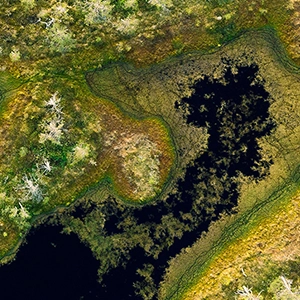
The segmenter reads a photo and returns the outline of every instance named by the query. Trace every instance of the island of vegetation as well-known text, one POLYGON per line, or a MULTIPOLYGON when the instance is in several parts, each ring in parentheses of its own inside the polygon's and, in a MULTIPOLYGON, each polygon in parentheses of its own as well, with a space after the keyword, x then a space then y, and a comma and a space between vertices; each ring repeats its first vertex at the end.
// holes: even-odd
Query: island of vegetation
MULTIPOLYGON (((98 278, 108 286, 108 277, 118 273, 132 279, 130 290, 140 299, 298 299, 300 279, 298 235, 300 141, 299 94, 300 69, 299 32, 300 1, 242 0, 238 1, 222 0, 185 1, 169 0, 17 0, 3 0, 0 15, 0 257, 2 264, 12 261, 30 230, 44 223, 63 226, 63 233, 75 233, 92 251, 99 263, 98 278)), ((108 299, 118 299, 112 290, 108 299)), ((129 299, 125 294, 120 298, 129 299)))
MULTIPOLYGON (((166 128, 159 119, 151 117, 140 119, 128 116, 110 102, 97 98, 83 89, 77 90, 74 83, 70 87, 66 81, 51 85, 43 84, 35 78, 31 82, 22 84, 3 99, 1 117, 1 183, 1 236, 1 250, 2 256, 19 239, 39 216, 53 211, 60 206, 68 206, 89 187, 105 180, 110 182, 116 193, 125 201, 139 204, 153 199, 159 194, 168 177, 175 158, 172 142, 166 128)), ((5 86, 5 77, 2 84, 5 86)))

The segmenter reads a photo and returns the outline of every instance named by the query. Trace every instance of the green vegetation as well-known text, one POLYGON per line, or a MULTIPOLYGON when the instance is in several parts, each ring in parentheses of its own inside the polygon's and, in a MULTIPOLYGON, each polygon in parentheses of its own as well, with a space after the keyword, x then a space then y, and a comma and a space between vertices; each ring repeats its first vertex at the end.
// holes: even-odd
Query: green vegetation
POLYGON ((204 1, 176 1, 168 0, 136 1, 132 0, 122 1, 93 0, 81 1, 43 1, 27 0, 14 2, 6 0, 2 4, 2 10, 0 16, 2 42, 0 46, 0 57, 5 64, 4 68, 18 76, 27 77, 43 72, 63 72, 70 74, 96 68, 111 60, 128 59, 137 64, 147 64, 162 60, 171 55, 183 52, 197 50, 205 52, 214 51, 246 30, 270 26, 276 29, 295 61, 299 59, 299 54, 296 50, 297 40, 297 16, 299 9, 298 1, 204 1), (6 17, 10 15, 8 23, 6 17))

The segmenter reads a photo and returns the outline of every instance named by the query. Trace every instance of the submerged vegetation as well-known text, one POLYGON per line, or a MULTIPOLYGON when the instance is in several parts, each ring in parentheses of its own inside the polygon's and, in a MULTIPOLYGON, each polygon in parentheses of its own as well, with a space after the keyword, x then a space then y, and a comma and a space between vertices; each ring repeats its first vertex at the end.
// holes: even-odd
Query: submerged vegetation
MULTIPOLYGON (((182 250, 181 254, 171 261, 163 282, 160 287, 160 299, 245 299, 246 295, 260 299, 276 299, 280 293, 285 294, 283 288, 278 280, 280 276, 293 280, 296 290, 300 276, 295 274, 295 269, 288 269, 288 264, 299 270, 297 237, 291 233, 291 227, 297 229, 297 210, 299 199, 297 192, 299 188, 299 159, 298 155, 299 133, 299 122, 297 105, 300 95, 296 88, 299 78, 295 71, 287 63, 283 69, 281 57, 276 57, 274 51, 265 49, 264 55, 257 55, 259 49, 264 42, 251 34, 228 46, 226 53, 246 48, 250 51, 244 54, 248 62, 250 58, 248 53, 256 53, 254 60, 259 64, 259 77, 264 79, 263 85, 265 89, 271 96, 269 104, 270 122, 266 122, 267 127, 276 124, 269 135, 256 140, 261 149, 258 151, 262 168, 245 168, 248 164, 244 164, 242 169, 253 176, 259 169, 264 175, 261 181, 251 177, 239 177, 240 181, 234 176, 234 182, 239 183, 239 189, 238 206, 231 215, 224 214, 218 222, 213 223, 210 227, 193 246, 182 250), (278 291, 272 290, 272 281, 278 282, 278 291), (251 45, 247 38, 252 37, 251 41, 256 39, 257 43, 251 45), (269 166, 262 161, 266 160, 273 163, 269 166)), ((198 96, 197 106, 203 104, 202 109, 196 109, 195 103, 192 98, 183 99, 178 103, 190 121, 194 121, 193 114, 201 114, 205 116, 209 114, 206 103, 208 96, 204 97, 202 93, 198 96)), ((223 91, 223 86, 212 90, 218 101, 224 101, 227 95, 223 91)), ((229 117, 243 119, 231 104, 229 117)), ((247 152, 247 147, 242 147, 241 152, 235 146, 235 151, 229 151, 230 155, 241 153, 243 157, 247 152)), ((216 141, 221 144, 224 131, 218 129, 216 134, 223 134, 216 141)), ((246 85, 241 85, 229 93, 233 95, 246 85)), ((243 102, 249 97, 242 97, 233 103, 243 102)), ((255 80, 250 86, 259 91, 255 86, 259 81, 255 80)), ((251 76, 244 71, 245 78, 251 81, 251 76)), ((225 102, 219 114, 226 112, 225 102)), ((231 73, 230 68, 226 67, 225 74, 231 73)), ((247 113, 251 120, 259 124, 251 115, 247 113)), ((227 173, 235 174, 229 166, 227 173)), ((216 152, 223 151, 219 144, 216 152)), ((237 156, 233 161, 242 162, 237 156)), ((219 123, 215 122, 215 126, 210 126, 210 131, 219 123)), ((226 82, 226 76, 222 77, 222 82, 226 82)), ((204 79, 210 83, 215 79, 204 79)), ((239 134, 234 141, 243 137, 239 134)), ((239 72, 233 72, 233 79, 239 72)), ((251 93, 251 89, 246 89, 247 93, 251 93)), ((222 159, 221 164, 227 166, 222 159)), ((237 123, 228 122, 233 126, 237 123)), ((192 93, 197 96, 197 90, 192 93)), ((239 109, 245 109, 243 104, 239 109)), ((264 126, 257 127, 263 130, 264 126)), ((251 145, 256 145, 252 140, 251 145)), ((239 132, 235 129, 233 133, 239 132)))
MULTIPOLYGON (((291 246, 286 248, 292 253, 285 259, 278 259, 281 253, 271 247, 277 236, 289 243, 293 236, 283 236, 280 230, 297 224, 295 215, 288 213, 292 200, 296 212, 299 157, 299 67, 299 1, 261 1, 93 0, 22 0, 18 1, 2 0, 0 15, 0 258, 2 263, 11 260, 32 226, 48 221, 63 225, 65 233, 75 232, 100 262, 98 273, 100 281, 109 287, 115 274, 132 274, 131 294, 143 299, 203 299, 284 298, 286 294, 298 295, 299 274, 295 271, 299 261, 299 252, 291 246), (237 248, 253 254, 226 270, 229 263, 237 260, 237 248), (286 212, 284 221, 272 227, 272 216, 282 216, 279 207, 286 212), (271 242, 267 245, 259 224, 264 224, 271 242), (254 251, 249 245, 251 239, 260 244, 254 251), (261 275, 254 279, 255 272, 261 275)), ((117 299, 113 289, 106 294, 109 299, 117 299)))

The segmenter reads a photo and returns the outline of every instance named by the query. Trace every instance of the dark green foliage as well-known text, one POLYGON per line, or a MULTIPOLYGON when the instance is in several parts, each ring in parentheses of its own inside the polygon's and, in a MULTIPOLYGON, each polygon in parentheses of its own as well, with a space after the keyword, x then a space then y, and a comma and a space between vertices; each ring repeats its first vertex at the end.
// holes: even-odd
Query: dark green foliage
POLYGON ((157 8, 153 5, 150 4, 148 0, 138 0, 137 3, 138 3, 138 7, 141 12, 146 13, 148 12, 149 13, 157 11, 157 8))
POLYGON ((123 0, 111 0, 111 3, 113 6, 112 14, 115 15, 119 16, 121 18, 125 18, 132 14, 134 12, 133 8, 129 7, 130 8, 126 8, 124 4, 125 1, 123 0))
POLYGON ((234 22, 220 21, 222 22, 218 23, 217 24, 213 30, 212 30, 214 34, 220 35, 219 43, 223 44, 231 40, 237 36, 238 32, 238 30, 234 22))
POLYGON ((234 1, 232 0, 206 0, 206 2, 210 4, 213 7, 218 7, 224 5, 226 5, 234 1))
POLYGON ((65 146, 63 145, 55 144, 49 141, 45 141, 44 145, 40 148, 42 148, 42 152, 49 160, 53 166, 59 168, 63 168, 68 163, 68 159, 67 155, 69 154, 72 149, 72 147, 65 146))

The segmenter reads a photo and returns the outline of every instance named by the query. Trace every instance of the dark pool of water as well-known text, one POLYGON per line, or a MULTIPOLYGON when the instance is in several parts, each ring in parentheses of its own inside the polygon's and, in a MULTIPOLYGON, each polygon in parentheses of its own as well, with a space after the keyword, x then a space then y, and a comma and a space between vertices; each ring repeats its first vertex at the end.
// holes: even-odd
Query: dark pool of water
MULTIPOLYGON (((239 193, 239 187, 234 178, 239 172, 256 180, 262 179, 268 172, 272 160, 264 161, 260 154, 260 148, 257 142, 257 138, 270 134, 275 125, 269 114, 269 110, 271 98, 264 88, 263 82, 255 81, 258 71, 258 65, 237 67, 237 72, 233 73, 229 65, 222 82, 206 77, 198 82, 192 87, 194 91, 191 97, 183 99, 174 105, 179 109, 182 105, 188 110, 187 123, 197 126, 208 126, 208 131, 210 135, 208 142, 208 150, 194 161, 187 169, 185 177, 178 182, 178 193, 164 201, 138 209, 132 211, 139 223, 159 224, 162 217, 170 212, 183 223, 189 223, 180 217, 185 213, 192 213, 194 217, 190 225, 191 230, 186 231, 182 238, 175 238, 172 246, 163 250, 157 259, 142 256, 136 261, 136 265, 128 264, 128 269, 141 267, 144 263, 149 263, 155 266, 153 277, 155 284, 159 284, 169 260, 181 251, 181 249, 191 245, 195 242, 202 232, 207 230, 211 222, 216 220, 222 211, 230 212, 233 207, 237 205, 239 193), (205 202, 196 201, 201 193, 206 201, 212 201, 211 205, 207 207, 205 202), (212 184, 212 179, 218 182, 221 187, 217 191, 212 184), (206 188, 198 188, 201 183, 205 184, 206 188)), ((127 299, 125 294, 123 299, 127 299)))
POLYGON ((97 283, 97 274, 98 262, 93 257, 90 249, 81 243, 75 234, 67 235, 60 234, 62 228, 55 226, 42 226, 28 236, 27 243, 21 247, 16 260, 10 264, 0 267, 0 300, 17 300, 22 299, 35 300, 44 300, 91 299, 86 297, 93 297, 92 299, 100 299, 98 294, 91 295, 97 283))

